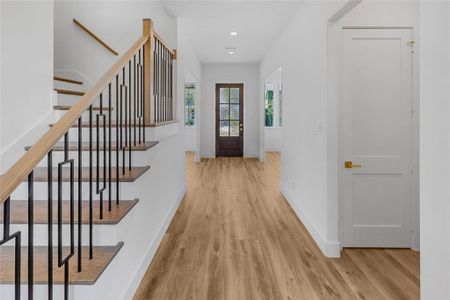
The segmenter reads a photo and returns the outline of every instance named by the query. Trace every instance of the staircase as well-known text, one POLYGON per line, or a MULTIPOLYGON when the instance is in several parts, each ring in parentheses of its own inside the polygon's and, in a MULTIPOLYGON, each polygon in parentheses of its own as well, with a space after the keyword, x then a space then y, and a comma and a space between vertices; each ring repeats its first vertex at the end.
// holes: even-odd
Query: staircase
MULTIPOLYGON (((150 188, 159 189, 153 185, 169 180, 163 169, 171 169, 170 162, 160 163, 157 156, 176 146, 171 142, 157 143, 158 136, 167 136, 176 129, 173 94, 173 64, 174 54, 154 31, 151 20, 147 19, 143 23, 144 33, 136 42, 91 88, 84 90, 85 84, 81 81, 59 76, 54 78, 58 102, 53 107, 57 121, 49 125, 49 130, 35 143, 24 148, 24 154, 0 179, 0 220, 3 225, 3 234, 0 243, 0 299, 122 299, 123 295, 110 295, 105 285, 112 276, 121 277, 120 270, 108 271, 117 259, 123 260, 114 267, 126 265, 133 256, 134 248, 129 248, 126 256, 120 257, 128 239, 139 250, 148 246, 149 242, 140 244, 139 239, 150 239, 131 231, 139 225, 153 226, 150 219, 146 221, 144 211, 148 212, 152 205, 150 188), (154 163, 160 180, 156 181, 150 163, 154 163), (135 220, 141 220, 142 224, 133 224, 135 220)), ((142 262, 132 262, 140 269, 142 262)))

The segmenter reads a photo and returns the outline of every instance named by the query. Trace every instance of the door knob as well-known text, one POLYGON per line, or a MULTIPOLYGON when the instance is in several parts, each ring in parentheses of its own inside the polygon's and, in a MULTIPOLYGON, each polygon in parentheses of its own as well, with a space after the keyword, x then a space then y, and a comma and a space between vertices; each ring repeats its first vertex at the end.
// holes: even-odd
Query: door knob
POLYGON ((359 168, 363 166, 360 164, 353 164, 353 162, 351 161, 345 161, 344 165, 346 169, 347 167, 347 169, 354 168, 359 168))

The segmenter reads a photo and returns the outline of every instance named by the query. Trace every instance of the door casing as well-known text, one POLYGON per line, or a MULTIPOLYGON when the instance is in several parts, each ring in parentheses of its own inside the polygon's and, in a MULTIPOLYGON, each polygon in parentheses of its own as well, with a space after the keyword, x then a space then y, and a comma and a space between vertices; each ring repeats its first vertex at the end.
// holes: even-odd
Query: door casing
MULTIPOLYGON (((244 135, 245 131, 244 120, 244 83, 216 83, 215 90, 215 157, 222 156, 244 156, 244 135), (220 88, 239 88, 240 93, 239 94, 240 99, 239 108, 239 120, 241 125, 240 136, 239 135, 240 141, 240 153, 235 155, 226 154, 220 152, 218 139, 220 138, 220 126, 219 122, 220 116, 219 117, 220 111, 220 88)), ((238 137, 230 137, 233 139, 238 137)))

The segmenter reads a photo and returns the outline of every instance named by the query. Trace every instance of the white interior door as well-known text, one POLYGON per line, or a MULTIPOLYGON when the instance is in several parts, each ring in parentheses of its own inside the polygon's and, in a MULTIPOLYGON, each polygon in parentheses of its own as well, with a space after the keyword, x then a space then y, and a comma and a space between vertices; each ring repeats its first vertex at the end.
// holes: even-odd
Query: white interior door
POLYGON ((344 29, 343 64, 343 156, 346 166, 343 171, 343 247, 411 247, 412 173, 412 89, 411 50, 408 44, 413 34, 410 29, 344 29))

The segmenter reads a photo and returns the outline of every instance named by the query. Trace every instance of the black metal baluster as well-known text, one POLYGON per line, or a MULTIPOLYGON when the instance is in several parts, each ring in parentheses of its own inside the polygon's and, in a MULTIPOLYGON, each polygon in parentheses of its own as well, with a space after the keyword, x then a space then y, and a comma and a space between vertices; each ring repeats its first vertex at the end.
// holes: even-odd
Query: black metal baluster
POLYGON ((7 239, 10 235, 10 198, 7 198, 3 205, 3 239, 7 239))
POLYGON ((131 171, 131 167, 132 155, 131 156, 132 150, 132 93, 131 72, 131 61, 130 59, 128 66, 128 71, 129 69, 128 76, 128 85, 129 89, 128 102, 128 116, 129 120, 128 125, 129 125, 128 130, 128 143, 127 141, 128 147, 128 156, 129 168, 128 166, 129 171, 131 171))
MULTIPOLYGON (((142 67, 143 66, 145 66, 145 57, 143 54, 144 52, 143 50, 142 52, 142 57, 143 55, 142 61, 143 61, 143 65, 141 65, 141 94, 142 107, 143 123, 143 143, 145 143, 145 122, 146 118, 144 114, 145 114, 145 109, 144 90, 144 75, 145 77, 144 67, 142 67)), ((147 118, 150 118, 150 116, 147 116, 147 118)), ((145 45, 143 48, 144 49, 145 45)), ((140 57, 139 60, 140 62, 140 57)), ((151 49, 150 50, 151 52, 151 49)))
POLYGON ((92 104, 89 108, 89 259, 91 260, 93 257, 93 138, 92 127, 93 117, 92 104))
POLYGON ((137 110, 138 118, 138 143, 141 144, 142 142, 141 136, 141 132, 142 128, 141 129, 142 123, 142 112, 141 93, 141 63, 140 65, 141 59, 140 57, 141 53, 141 48, 140 50, 139 48, 137 74, 136 72, 137 78, 136 82, 137 88, 137 98, 138 112, 137 110))
POLYGON ((10 234, 10 198, 7 198, 3 204, 4 205, 3 210, 3 238, 0 242, 0 247, 4 244, 13 239, 15 240, 15 282, 15 293, 14 300, 20 300, 21 274, 21 232, 17 232, 11 235, 10 234))
POLYGON ((159 69, 159 48, 157 40, 155 38, 155 42, 154 63, 154 78, 155 82, 154 87, 154 97, 151 102, 154 108, 153 110, 154 114, 154 118, 155 124, 157 121, 157 111, 158 109, 157 104, 159 96, 159 77, 158 73, 159 69))
MULTIPOLYGON (((119 153, 120 149, 119 130, 119 105, 120 107, 119 100, 119 89, 119 75, 116 75, 116 203, 118 206, 119 202, 119 193, 120 195, 119 186, 119 153)), ((121 92, 121 87, 120 89, 120 94, 121 92)))
POLYGON ((169 72, 170 88, 169 90, 170 94, 170 110, 169 119, 171 122, 174 118, 173 115, 174 111, 173 94, 173 58, 171 54, 169 57, 170 63, 169 68, 170 74, 169 72))
POLYGON ((32 300, 34 296, 33 290, 34 288, 34 199, 33 182, 34 180, 32 171, 28 176, 28 300, 32 300))
POLYGON ((137 117, 137 82, 136 77, 137 77, 136 58, 136 53, 133 57, 133 86, 134 102, 133 117, 134 126, 133 130, 134 136, 134 146, 138 145, 137 144, 137 127, 136 129, 137 123, 136 121, 137 117))
POLYGON ((77 223, 78 229, 78 245, 77 266, 78 272, 82 272, 82 154, 83 150, 82 139, 82 116, 78 120, 78 225, 77 223))
MULTIPOLYGON (((64 271, 64 299, 68 299, 69 295, 68 293, 69 287, 69 271, 68 267, 70 258, 74 255, 74 249, 75 245, 74 236, 74 159, 69 159, 69 133, 67 132, 64 136, 64 161, 58 164, 58 267, 65 266, 64 271), (62 213, 63 205, 63 183, 64 179, 63 168, 66 163, 70 165, 69 183, 70 187, 70 213, 69 211, 70 219, 70 253, 64 258, 62 257, 63 253, 62 219, 63 217, 62 213)), ((78 180, 82 180, 82 178, 78 178, 78 180)))
POLYGON ((53 169, 52 156, 53 152, 51 151, 47 154, 47 158, 48 186, 48 244, 48 299, 51 300, 53 299, 53 169))
POLYGON ((21 296, 21 290, 20 292, 21 284, 21 232, 17 232, 12 236, 10 236, 15 238, 15 262, 16 260, 15 267, 15 300, 20 300, 21 296))
POLYGON ((108 126, 108 160, 109 158, 108 167, 108 191, 109 195, 108 210, 111 211, 112 209, 112 156, 111 158, 112 150, 111 152, 112 142, 111 128, 112 120, 112 106, 111 83, 109 83, 108 90, 109 91, 108 96, 108 107, 109 105, 108 117, 109 121, 108 126))
POLYGON ((106 187, 106 131, 105 116, 103 113, 103 93, 100 93, 100 112, 96 116, 97 127, 96 134, 97 132, 96 145, 96 167, 97 165, 96 172, 96 191, 99 196, 99 217, 101 221, 103 218, 103 203, 104 197, 103 193, 106 187), (103 147, 103 167, 101 169, 100 156, 100 152, 102 151, 102 147, 103 147), (101 139, 100 138, 100 131, 103 131, 103 137, 102 135, 103 142, 103 146, 100 146, 101 139), (100 181, 103 175, 103 185, 100 189, 100 181), (100 119, 102 119, 102 124, 100 123, 100 119), (103 170, 103 174, 99 173, 103 170))
MULTIPOLYGON (((125 101, 125 116, 126 116, 126 112, 127 92, 127 88, 125 84, 125 68, 123 68, 122 79, 122 87, 125 91, 125 97, 122 96, 123 92, 121 91, 121 99, 120 103, 121 103, 120 124, 120 142, 122 153, 122 174, 125 174, 126 162, 125 158, 126 150, 125 146, 123 143, 123 111, 122 109, 125 101)), ((125 134, 127 133, 126 128, 126 117, 125 119, 125 134)), ((126 141, 126 137, 125 135, 125 139, 126 141)))

